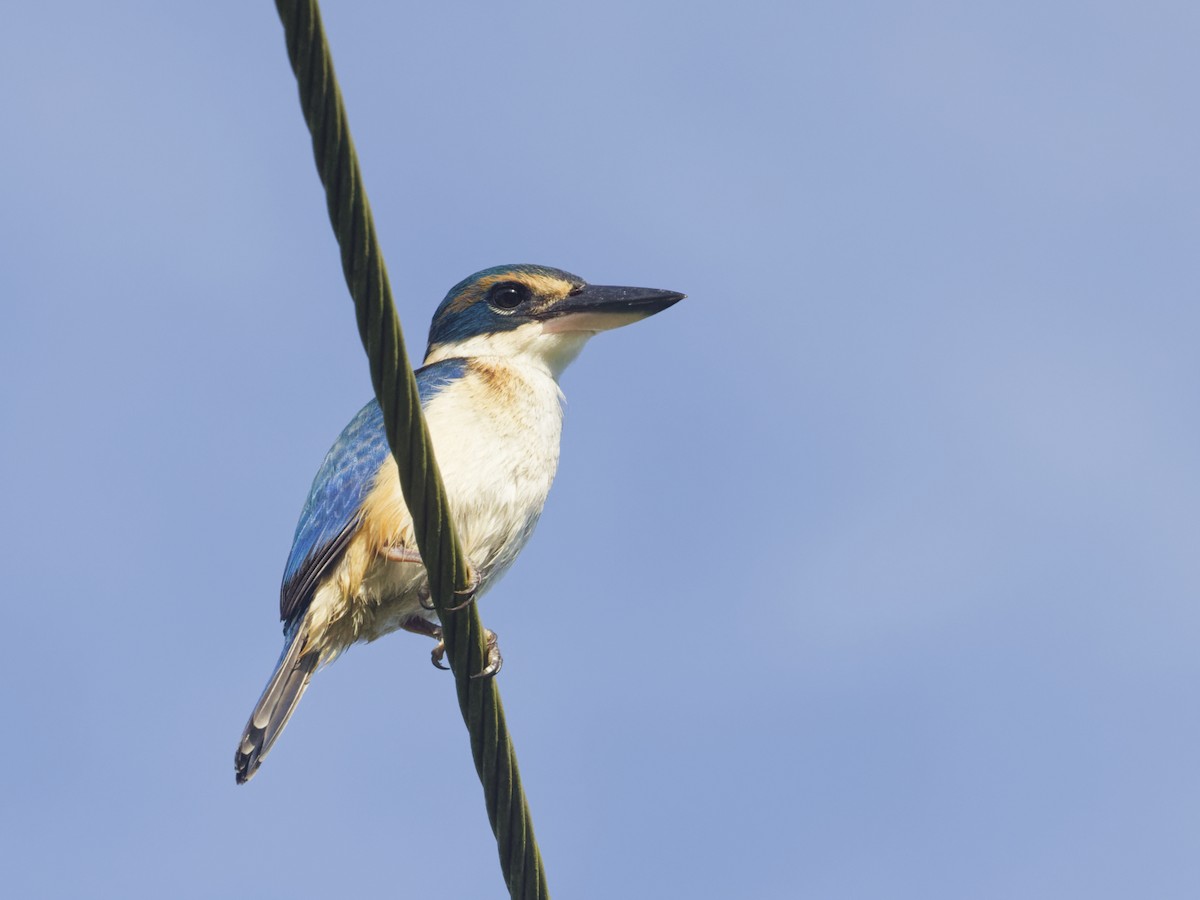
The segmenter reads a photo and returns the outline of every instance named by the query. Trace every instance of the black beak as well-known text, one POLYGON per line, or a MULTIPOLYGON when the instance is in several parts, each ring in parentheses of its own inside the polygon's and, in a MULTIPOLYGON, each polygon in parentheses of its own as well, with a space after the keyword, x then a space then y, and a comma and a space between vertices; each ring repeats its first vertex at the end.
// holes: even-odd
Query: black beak
POLYGON ((607 330, 649 317, 673 305, 686 296, 682 293, 645 288, 593 285, 586 285, 581 290, 566 297, 542 312, 545 332, 595 332, 607 330))

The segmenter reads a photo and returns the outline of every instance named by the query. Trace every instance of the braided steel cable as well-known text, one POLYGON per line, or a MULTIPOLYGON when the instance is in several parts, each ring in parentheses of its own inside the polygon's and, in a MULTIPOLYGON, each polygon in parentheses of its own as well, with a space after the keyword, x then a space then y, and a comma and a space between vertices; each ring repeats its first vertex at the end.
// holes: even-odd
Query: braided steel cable
POLYGON ((415 536, 428 573, 430 592, 442 624, 447 658, 455 677, 459 704, 470 735, 472 754, 484 791, 488 815, 497 843, 504 878, 512 898, 546 900, 549 895, 546 879, 495 679, 470 677, 486 666, 484 631, 474 602, 457 612, 450 609, 463 599, 454 592, 469 588, 468 566, 449 515, 448 501, 421 410, 416 381, 404 347, 400 325, 316 0, 275 0, 284 28, 289 58, 298 83, 301 105, 311 134, 316 165, 326 192, 328 212, 340 249, 344 275, 355 305, 360 335, 369 360, 372 383, 382 410, 386 435, 396 461, 405 502, 412 513, 415 536))

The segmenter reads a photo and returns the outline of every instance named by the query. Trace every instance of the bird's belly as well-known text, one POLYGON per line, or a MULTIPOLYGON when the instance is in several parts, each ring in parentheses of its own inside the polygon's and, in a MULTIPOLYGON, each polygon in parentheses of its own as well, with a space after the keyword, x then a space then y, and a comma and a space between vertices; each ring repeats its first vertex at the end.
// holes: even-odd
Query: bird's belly
MULTIPOLYGON (((453 482, 447 482, 458 535, 469 562, 480 582, 474 597, 480 598, 510 567, 532 534, 549 488, 548 480, 544 487, 518 483, 508 496, 481 497, 474 492, 468 502, 456 502, 453 482)), ((377 555, 367 570, 360 587, 350 604, 355 625, 354 640, 369 642, 404 626, 408 620, 418 617, 437 624, 436 613, 422 605, 422 598, 428 603, 428 582, 423 566, 417 563, 392 561, 377 555)))

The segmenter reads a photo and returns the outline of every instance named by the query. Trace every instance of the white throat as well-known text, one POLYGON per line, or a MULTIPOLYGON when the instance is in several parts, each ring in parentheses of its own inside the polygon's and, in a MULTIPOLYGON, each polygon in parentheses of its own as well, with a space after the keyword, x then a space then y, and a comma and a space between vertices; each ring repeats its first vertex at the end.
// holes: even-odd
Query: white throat
POLYGON ((590 331, 575 331, 563 333, 547 333, 541 323, 534 322, 506 331, 472 337, 461 341, 438 344, 430 348, 424 361, 427 365, 441 360, 453 358, 499 357, 519 365, 527 365, 546 373, 557 381, 562 372, 577 356, 586 342, 595 333, 590 331))

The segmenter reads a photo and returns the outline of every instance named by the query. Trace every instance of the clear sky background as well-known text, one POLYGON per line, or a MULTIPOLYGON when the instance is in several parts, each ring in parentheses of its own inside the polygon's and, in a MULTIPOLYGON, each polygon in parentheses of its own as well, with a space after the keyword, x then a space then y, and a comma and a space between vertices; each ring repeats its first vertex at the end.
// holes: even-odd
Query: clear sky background
MULTIPOLYGON (((1200 352, 1199 10, 1195 3, 691 2, 328 3, 324 13, 411 352, 421 354, 430 313, 452 283, 486 265, 535 261, 599 282, 679 289, 690 298, 660 317, 596 339, 563 378, 568 404, 561 470, 537 536, 482 609, 506 651, 501 685, 554 895, 563 898, 1194 898, 1200 895, 1200 352)), ((322 454, 371 390, 274 8, 268 2, 145 2, 14 5, 0 30, 4 133, 0 146, 0 396, 4 650, 0 657, 0 874, 8 897, 502 897, 502 881, 450 676, 429 666, 429 641, 403 634, 352 652, 319 676, 257 779, 234 787, 234 743, 280 649, 277 591, 297 515, 322 454)))

